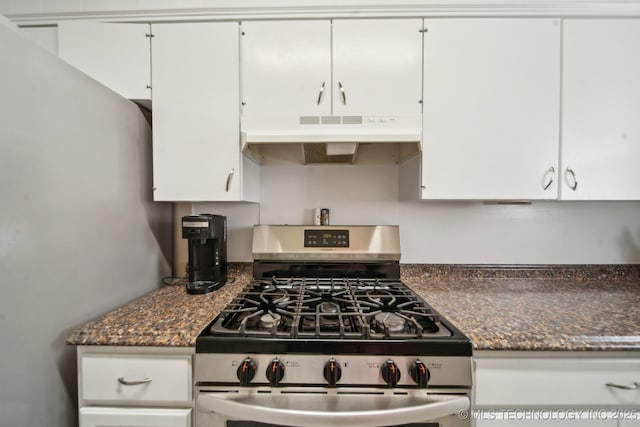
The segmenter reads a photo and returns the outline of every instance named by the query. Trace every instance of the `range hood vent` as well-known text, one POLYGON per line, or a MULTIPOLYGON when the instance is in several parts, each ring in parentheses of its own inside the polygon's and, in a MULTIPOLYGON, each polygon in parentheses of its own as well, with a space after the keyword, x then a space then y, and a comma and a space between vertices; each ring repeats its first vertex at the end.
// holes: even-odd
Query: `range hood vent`
POLYGON ((304 164, 354 164, 358 148, 362 144, 401 144, 412 143, 420 150, 422 126, 422 119, 420 115, 343 115, 290 115, 286 116, 273 114, 273 116, 243 117, 241 123, 241 134, 243 151, 250 146, 259 151, 261 146, 272 144, 302 144, 304 164))
POLYGON ((300 116, 299 125, 313 125, 324 124, 322 125, 356 124, 361 125, 363 122, 363 116, 300 116))

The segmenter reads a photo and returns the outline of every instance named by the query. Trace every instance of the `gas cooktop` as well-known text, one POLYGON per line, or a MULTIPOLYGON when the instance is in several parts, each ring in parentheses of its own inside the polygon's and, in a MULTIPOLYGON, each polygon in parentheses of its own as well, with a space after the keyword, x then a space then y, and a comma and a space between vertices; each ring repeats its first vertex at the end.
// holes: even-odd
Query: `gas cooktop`
POLYGON ((441 324, 438 315, 401 282, 392 280, 335 278, 296 278, 284 279, 256 280, 243 290, 221 314, 210 330, 214 334, 253 337, 274 337, 314 339, 330 339, 353 338, 362 339, 419 338, 427 335, 450 336, 451 332, 441 324))
POLYGON ((393 226, 340 226, 336 227, 298 226, 255 226, 253 247, 253 279, 196 339, 196 352, 236 353, 249 352, 261 353, 378 354, 417 354, 459 356, 471 356, 471 342, 412 290, 400 280, 398 228, 393 226))
POLYGON ((372 351, 395 354, 419 351, 442 355, 471 355, 471 344, 463 335, 401 281, 392 279, 335 278, 278 278, 254 280, 242 290, 197 339, 196 352, 216 351, 221 352, 251 351, 333 353, 368 353, 372 351))

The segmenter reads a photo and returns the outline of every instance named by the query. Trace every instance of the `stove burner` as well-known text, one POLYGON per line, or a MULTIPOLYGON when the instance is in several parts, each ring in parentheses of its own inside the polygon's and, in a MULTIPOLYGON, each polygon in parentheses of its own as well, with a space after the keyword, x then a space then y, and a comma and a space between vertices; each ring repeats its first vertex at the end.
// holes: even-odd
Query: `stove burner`
POLYGON ((249 284, 221 313, 210 329, 213 335, 294 339, 365 340, 422 339, 432 337, 452 336, 451 331, 443 325, 437 314, 419 297, 402 282, 398 280, 339 278, 293 278, 289 279, 257 280, 249 284))
POLYGON ((282 317, 281 315, 276 313, 269 312, 265 314, 263 314, 260 318, 260 324, 263 328, 268 329, 270 329, 274 327, 274 325, 278 325, 280 322, 282 317))
POLYGON ((288 293, 285 289, 270 287, 263 291, 260 295, 261 299, 266 303, 270 303, 278 305, 282 305, 287 303, 290 299, 288 293))
POLYGON ((397 295, 388 290, 382 290, 375 288, 374 289, 366 291, 366 301, 381 308, 394 307, 398 304, 397 295))
POLYGON ((322 313, 331 314, 336 314, 340 311, 340 307, 335 303, 331 302, 324 302, 318 305, 318 311, 322 313))
POLYGON ((387 312, 382 312, 374 315, 374 321, 381 329, 385 331, 387 330, 392 333, 397 332, 402 332, 405 328, 406 324, 405 320, 401 317, 393 313, 387 312))

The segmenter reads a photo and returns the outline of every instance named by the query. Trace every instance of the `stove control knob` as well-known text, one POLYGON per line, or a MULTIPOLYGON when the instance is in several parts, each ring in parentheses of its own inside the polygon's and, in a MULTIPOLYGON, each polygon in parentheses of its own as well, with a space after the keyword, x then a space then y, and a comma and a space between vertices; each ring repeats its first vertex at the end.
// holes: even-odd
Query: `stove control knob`
POLYGON ((324 365, 323 374, 324 377, 330 386, 335 386, 340 379, 342 374, 340 365, 334 358, 330 358, 326 364, 324 365))
POLYGON ((416 384, 421 388, 426 388, 430 377, 430 370, 426 367, 425 363, 420 360, 415 360, 417 361, 413 362, 410 368, 410 373, 411 377, 416 384))
POLYGON ((391 387, 395 387, 400 379, 401 375, 399 370, 396 364, 391 360, 387 360, 381 368, 381 372, 383 380, 391 387))
POLYGON ((254 361, 250 358, 245 358, 237 369, 237 376, 240 381, 240 386, 247 386, 252 380, 254 378, 257 367, 254 361))
POLYGON ((266 372, 266 376, 269 381, 271 386, 277 386, 284 376, 285 367, 279 359, 275 357, 270 363, 267 368, 266 372))

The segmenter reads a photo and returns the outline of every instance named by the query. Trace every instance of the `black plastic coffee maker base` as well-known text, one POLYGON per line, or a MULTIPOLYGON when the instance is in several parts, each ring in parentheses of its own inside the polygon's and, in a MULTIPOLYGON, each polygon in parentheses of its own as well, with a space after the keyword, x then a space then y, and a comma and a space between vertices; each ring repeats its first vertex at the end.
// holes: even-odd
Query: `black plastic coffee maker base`
POLYGON ((188 294, 204 294, 209 293, 216 290, 220 288, 224 285, 224 282, 200 281, 194 282, 188 282, 186 285, 186 290, 188 294))

